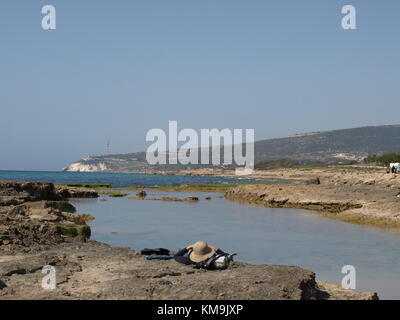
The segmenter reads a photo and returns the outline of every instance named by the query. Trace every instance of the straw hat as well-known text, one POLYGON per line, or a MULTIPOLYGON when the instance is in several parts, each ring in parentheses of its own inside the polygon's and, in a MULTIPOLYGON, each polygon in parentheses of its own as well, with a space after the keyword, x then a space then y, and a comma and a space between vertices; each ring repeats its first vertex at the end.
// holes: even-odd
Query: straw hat
POLYGON ((189 256, 190 260, 197 263, 205 260, 213 256, 216 252, 214 248, 210 246, 204 241, 199 241, 192 245, 193 249, 189 256))

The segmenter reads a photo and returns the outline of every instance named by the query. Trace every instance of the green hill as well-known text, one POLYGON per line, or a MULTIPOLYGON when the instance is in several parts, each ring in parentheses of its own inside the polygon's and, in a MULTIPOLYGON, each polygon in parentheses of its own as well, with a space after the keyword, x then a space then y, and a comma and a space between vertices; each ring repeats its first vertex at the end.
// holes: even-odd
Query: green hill
MULTIPOLYGON (((400 125, 388 125, 382 126, 366 127, 300 134, 291 136, 257 141, 255 144, 255 163, 271 160, 284 159, 291 159, 302 162, 312 161, 329 162, 339 162, 353 160, 360 161, 370 155, 377 155, 400 151, 400 125)), ((144 152, 137 152, 137 153, 91 156, 78 161, 63 169, 69 171, 119 171, 129 172, 147 170, 175 170, 191 168, 208 167, 212 166, 196 165, 190 165, 186 166, 180 165, 151 166, 147 164, 144 152)))

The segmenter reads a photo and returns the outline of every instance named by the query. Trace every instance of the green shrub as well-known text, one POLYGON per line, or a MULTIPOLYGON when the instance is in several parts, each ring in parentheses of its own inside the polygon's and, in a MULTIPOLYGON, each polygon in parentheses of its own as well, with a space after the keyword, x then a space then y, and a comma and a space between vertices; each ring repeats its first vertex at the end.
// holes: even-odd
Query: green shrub
POLYGON ((400 162, 400 152, 396 153, 391 153, 380 155, 373 155, 369 156, 364 159, 364 163, 368 164, 372 164, 388 166, 391 163, 396 162, 400 162))
POLYGON ((89 226, 85 224, 86 225, 79 225, 71 223, 61 223, 59 226, 63 235, 70 237, 82 236, 86 238, 90 238, 91 234, 91 230, 89 226))

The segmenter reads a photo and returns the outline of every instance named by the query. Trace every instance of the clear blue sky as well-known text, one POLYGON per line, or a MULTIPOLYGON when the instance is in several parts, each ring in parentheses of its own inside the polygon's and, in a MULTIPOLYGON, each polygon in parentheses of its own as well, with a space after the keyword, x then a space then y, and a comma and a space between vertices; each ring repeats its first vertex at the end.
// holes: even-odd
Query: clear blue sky
POLYGON ((116 1, 90 0, 0 0, 0 169, 56 170, 89 154, 104 154, 106 149, 106 140, 110 139, 112 153, 142 151, 146 149, 145 135, 150 128, 167 128, 168 120, 178 120, 180 128, 255 128, 256 140, 304 132, 361 126, 400 123, 399 97, 400 17, 400 2, 396 0, 334 0, 122 0, 116 1), (57 30, 44 32, 41 27, 41 7, 49 3, 57 8, 57 30), (341 6, 352 3, 357 9, 357 30, 346 31, 341 28, 341 6))

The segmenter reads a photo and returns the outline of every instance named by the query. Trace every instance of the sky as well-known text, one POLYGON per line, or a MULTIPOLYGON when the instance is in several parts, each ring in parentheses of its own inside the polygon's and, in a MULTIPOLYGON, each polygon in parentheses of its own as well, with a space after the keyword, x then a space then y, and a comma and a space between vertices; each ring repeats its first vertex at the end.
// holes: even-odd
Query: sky
POLYGON ((235 128, 254 129, 256 141, 299 133, 373 125, 400 124, 399 92, 400 58, 400 2, 396 0, 302 0, 82 0, 0 0, 0 170, 57 170, 87 155, 106 153, 106 144, 109 139, 111 154, 144 151, 150 143, 145 140, 147 131, 154 128, 168 129, 168 120, 177 120, 179 129, 235 128), (342 7, 349 4, 357 9, 357 30, 344 30, 341 25, 342 7), (56 30, 42 30, 43 5, 53 5, 56 9, 56 30))

